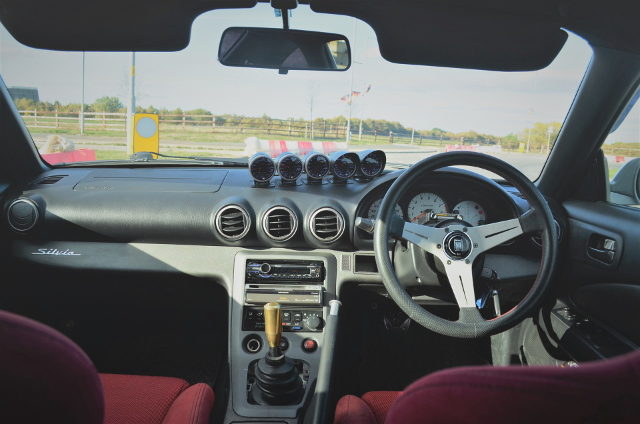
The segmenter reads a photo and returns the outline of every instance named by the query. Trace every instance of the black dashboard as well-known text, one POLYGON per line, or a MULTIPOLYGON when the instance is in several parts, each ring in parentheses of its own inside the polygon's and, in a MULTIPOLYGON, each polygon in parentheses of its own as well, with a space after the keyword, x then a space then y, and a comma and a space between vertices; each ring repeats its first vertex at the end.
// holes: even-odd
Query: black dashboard
MULTIPOLYGON (((37 239, 208 245, 262 248, 276 247, 297 248, 324 248, 347 251, 358 250, 372 250, 371 236, 354 228, 355 217, 373 217, 376 205, 402 171, 387 172, 373 179, 353 179, 341 184, 332 184, 329 180, 307 185, 302 178, 294 184, 282 184, 277 177, 268 186, 256 186, 246 168, 175 167, 140 166, 103 168, 59 168, 48 171, 24 187, 15 187, 5 196, 4 212, 9 224, 17 217, 7 209, 17 200, 22 203, 13 209, 23 214, 18 219, 34 219, 33 226, 14 229, 19 236, 37 239)), ((398 210, 407 220, 423 222, 425 209, 460 214, 473 225, 510 218, 527 209, 527 204, 512 188, 466 170, 448 168, 429 175, 401 199, 398 210)))

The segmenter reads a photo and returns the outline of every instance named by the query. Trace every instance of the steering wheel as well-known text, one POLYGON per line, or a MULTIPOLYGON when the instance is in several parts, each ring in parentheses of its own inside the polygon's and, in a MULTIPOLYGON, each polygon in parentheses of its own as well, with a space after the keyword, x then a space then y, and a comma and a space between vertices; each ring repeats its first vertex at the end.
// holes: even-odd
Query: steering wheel
POLYGON ((426 328, 443 335, 462 338, 477 338, 495 334, 517 324, 534 311, 553 278, 555 272, 559 247, 553 215, 542 194, 532 182, 514 167, 495 157, 473 152, 450 152, 435 155, 419 161, 404 172, 390 187, 381 203, 374 229, 374 247, 376 262, 384 284, 391 298, 413 320, 426 328), (493 172, 512 184, 524 195, 532 209, 516 218, 473 227, 453 221, 450 225, 442 228, 422 225, 405 221, 394 213, 395 206, 405 192, 427 174, 438 169, 454 165, 473 166, 493 172), (484 319, 477 308, 472 267, 475 259, 484 252, 522 234, 542 229, 542 257, 538 273, 532 287, 517 306, 493 319, 484 319), (437 316, 418 305, 401 285, 394 270, 389 250, 390 238, 405 240, 414 244, 441 260, 459 310, 458 321, 451 321, 437 316))

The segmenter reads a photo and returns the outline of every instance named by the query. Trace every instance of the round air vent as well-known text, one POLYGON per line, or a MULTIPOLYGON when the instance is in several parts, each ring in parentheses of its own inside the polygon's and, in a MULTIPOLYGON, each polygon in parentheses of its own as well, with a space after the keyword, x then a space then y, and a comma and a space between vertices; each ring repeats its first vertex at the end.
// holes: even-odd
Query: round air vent
POLYGON ((268 210, 265 214, 263 220, 263 229, 269 238, 279 241, 284 241, 288 240, 294 236, 298 227, 298 220, 294 212, 289 208, 282 206, 277 206, 268 210))
POLYGON ((34 228, 39 218, 39 211, 37 205, 32 200, 24 198, 20 198, 13 201, 7 209, 7 217, 8 223, 13 230, 20 232, 26 232, 34 228))
POLYGON ((310 226, 312 235, 317 239, 323 242, 331 242, 336 240, 343 234, 345 226, 343 216, 336 210, 332 208, 322 208, 315 211, 310 218, 310 226))
POLYGON ((220 209, 217 214, 215 220, 216 229, 225 239, 232 240, 238 240, 244 238, 250 229, 251 221, 249 216, 245 209, 237 205, 229 205, 220 209))

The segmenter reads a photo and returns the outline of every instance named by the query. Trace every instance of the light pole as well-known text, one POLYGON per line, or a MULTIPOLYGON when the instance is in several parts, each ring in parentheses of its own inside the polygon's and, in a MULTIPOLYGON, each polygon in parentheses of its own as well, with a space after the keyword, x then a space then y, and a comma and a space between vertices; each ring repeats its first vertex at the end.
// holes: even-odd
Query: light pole
POLYGON ((84 116, 85 94, 85 50, 82 53, 82 76, 81 81, 82 79, 81 96, 80 121, 80 131, 81 135, 84 135, 84 116))
POLYGON ((129 155, 133 154, 133 141, 134 127, 133 129, 135 110, 135 52, 131 52, 130 73, 129 97, 129 101, 127 113, 127 154, 129 155))

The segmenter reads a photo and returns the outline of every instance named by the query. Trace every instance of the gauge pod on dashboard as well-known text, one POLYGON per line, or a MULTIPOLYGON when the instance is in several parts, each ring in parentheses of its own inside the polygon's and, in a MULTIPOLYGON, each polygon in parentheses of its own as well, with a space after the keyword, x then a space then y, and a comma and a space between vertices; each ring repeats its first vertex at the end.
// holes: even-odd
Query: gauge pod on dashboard
POLYGON ((321 153, 312 151, 306 154, 304 158, 304 170, 307 175, 307 184, 317 184, 321 183, 323 178, 329 173, 331 163, 329 157, 321 153))
POLYGON ((365 150, 358 153, 359 163, 358 173, 361 178, 366 179, 370 179, 379 175, 383 172, 386 164, 386 154, 381 150, 376 150, 368 149, 370 150, 365 150))
POLYGON ((330 154, 330 168, 333 175, 333 183, 345 183, 347 179, 352 178, 358 170, 359 164, 359 159, 358 154, 346 151, 339 151, 330 154))
POLYGON ((283 184, 295 184, 302 173, 303 169, 303 164, 301 159, 296 155, 289 152, 281 153, 276 160, 276 167, 278 174, 281 178, 283 184))
POLYGON ((251 156, 248 163, 249 172, 254 180, 256 186, 265 186, 269 185, 269 182, 275 173, 275 164, 272 158, 267 154, 263 152, 258 152, 251 156))

